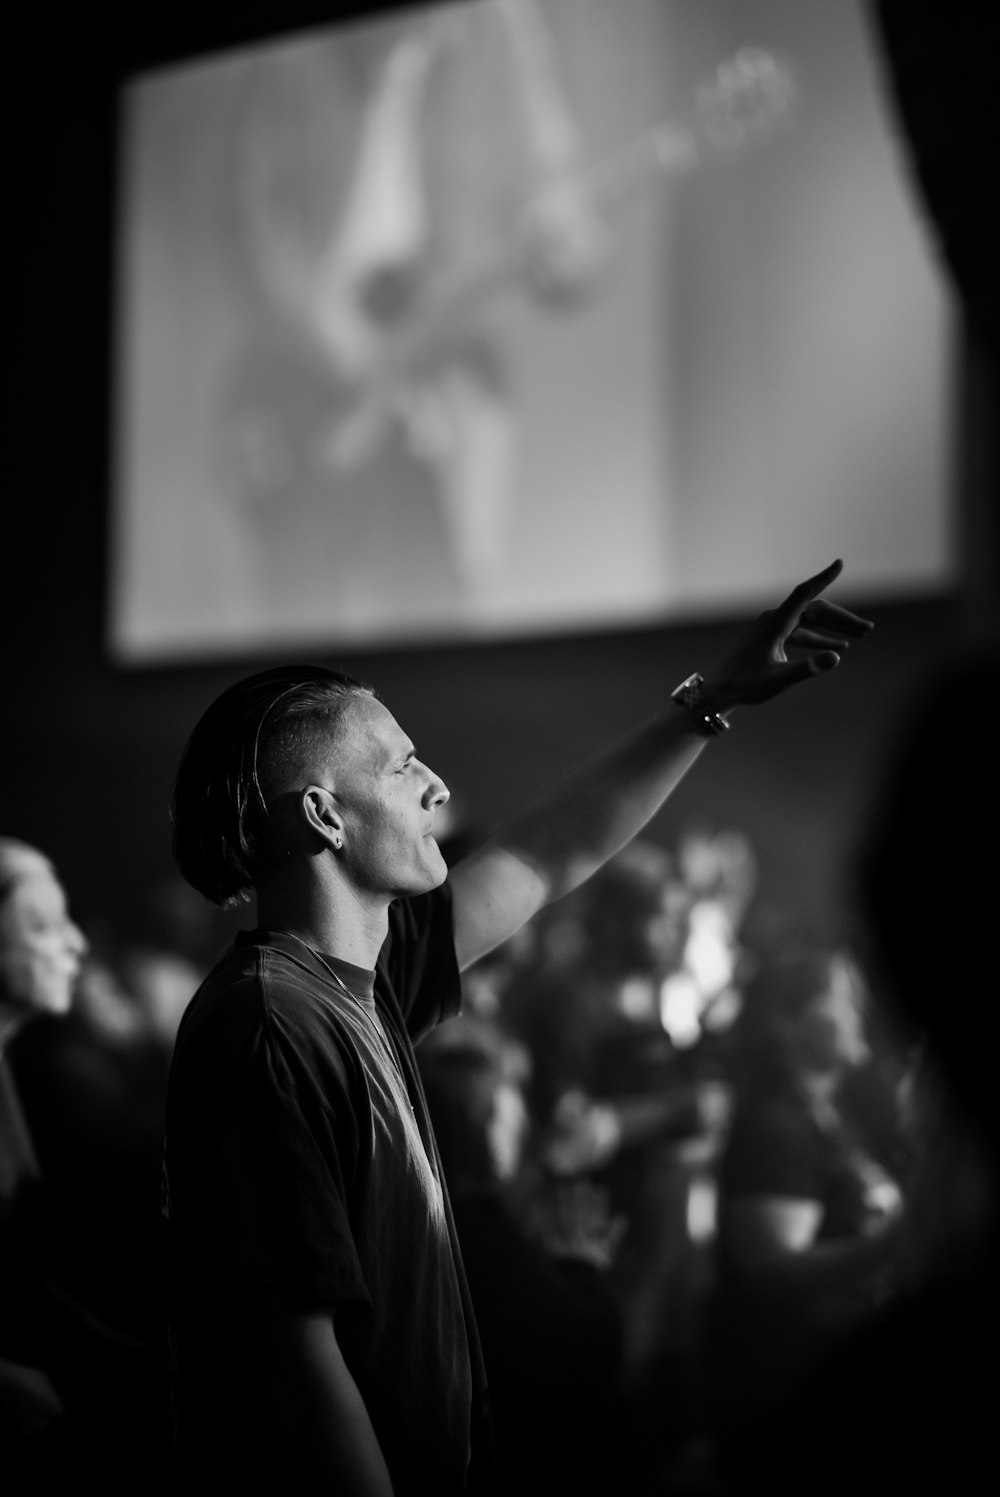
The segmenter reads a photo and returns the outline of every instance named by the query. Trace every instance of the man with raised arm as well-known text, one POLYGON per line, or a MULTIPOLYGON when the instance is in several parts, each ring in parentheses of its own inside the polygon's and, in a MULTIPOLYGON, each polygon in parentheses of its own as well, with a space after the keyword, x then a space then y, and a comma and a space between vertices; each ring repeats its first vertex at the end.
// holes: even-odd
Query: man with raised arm
POLYGON ((180 1026, 171 1070, 164 1155, 165 1258, 175 1378, 174 1445, 179 1489, 186 1493, 267 1482, 288 1491, 335 1491, 339 1497, 446 1497, 494 1491, 487 1385, 450 1207, 414 1059, 414 1043, 460 1008, 460 973, 548 905, 574 889, 645 827, 735 709, 759 703, 832 668, 872 624, 822 596, 842 570, 836 561, 756 620, 711 671, 688 678, 639 726, 535 799, 449 871, 434 838, 435 816, 449 793, 370 686, 319 666, 285 666, 238 681, 212 703, 191 733, 178 769, 172 806, 175 857, 184 876, 215 904, 256 899, 256 927, 242 932, 195 995, 180 1026))

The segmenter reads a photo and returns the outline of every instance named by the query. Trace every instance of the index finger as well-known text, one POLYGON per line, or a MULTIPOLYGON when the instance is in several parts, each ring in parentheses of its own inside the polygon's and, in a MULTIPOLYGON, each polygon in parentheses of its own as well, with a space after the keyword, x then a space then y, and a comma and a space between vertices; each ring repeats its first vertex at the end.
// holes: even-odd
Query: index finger
POLYGON ((790 598, 807 599, 815 598, 839 576, 843 568, 843 563, 842 559, 837 559, 821 571, 798 585, 790 594, 790 598))
POLYGON ((842 560, 838 559, 813 576, 798 584, 788 595, 776 611, 779 618, 786 622, 795 618, 807 604, 817 597, 841 573, 843 566, 842 560))

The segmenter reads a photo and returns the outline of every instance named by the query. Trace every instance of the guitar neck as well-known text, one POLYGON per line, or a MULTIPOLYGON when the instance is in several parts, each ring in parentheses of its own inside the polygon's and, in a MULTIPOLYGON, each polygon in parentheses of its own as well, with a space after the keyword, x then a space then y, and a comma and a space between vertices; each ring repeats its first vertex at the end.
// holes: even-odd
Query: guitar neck
MULTIPOLYGON (((612 210, 654 178, 690 170, 712 156, 735 154, 760 137, 769 126, 787 114, 795 95, 791 75, 766 52, 750 49, 735 55, 700 92, 690 129, 665 121, 641 133, 614 152, 584 169, 571 190, 579 190, 598 216, 607 219, 612 210)), ((376 420, 417 364, 449 339, 455 327, 486 304, 491 296, 516 285, 545 241, 544 188, 527 202, 509 232, 498 237, 474 260, 425 290, 420 308, 410 323, 392 333, 359 401, 356 416, 361 428, 376 420)))
MULTIPOLYGON (((440 327, 491 293, 514 282, 545 234, 534 200, 528 202, 516 219, 513 230, 485 248, 472 264, 445 279, 441 285, 429 289, 419 322, 440 327)), ((580 188, 596 213, 607 214, 657 175, 688 169, 696 163, 699 153, 695 138, 667 124, 646 132, 584 172, 580 188)))

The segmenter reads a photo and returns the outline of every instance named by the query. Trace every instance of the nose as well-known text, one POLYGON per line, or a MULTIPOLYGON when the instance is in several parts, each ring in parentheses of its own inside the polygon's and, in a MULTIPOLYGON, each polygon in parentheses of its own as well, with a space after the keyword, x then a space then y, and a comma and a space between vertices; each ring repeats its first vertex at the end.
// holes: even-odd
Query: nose
POLYGON ((429 769, 427 771, 428 779, 421 802, 426 810, 435 809, 445 804, 450 798, 450 791, 444 782, 429 769))
POLYGON ((67 930, 67 945, 76 957, 82 960, 86 955, 89 949, 89 943, 85 935, 78 925, 70 920, 67 930))

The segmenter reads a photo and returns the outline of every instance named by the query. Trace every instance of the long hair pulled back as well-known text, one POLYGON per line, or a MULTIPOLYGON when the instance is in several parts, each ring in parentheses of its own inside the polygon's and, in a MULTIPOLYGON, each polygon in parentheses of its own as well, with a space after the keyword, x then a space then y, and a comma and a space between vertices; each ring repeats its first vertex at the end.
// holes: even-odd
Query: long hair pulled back
POLYGON ((249 898, 259 876, 277 861, 269 835, 269 791, 283 768, 310 737, 330 734, 346 703, 359 696, 374 696, 373 688, 354 677, 317 665, 285 665, 260 672, 234 683, 215 699, 196 724, 182 752, 171 795, 170 808, 173 858, 183 877, 210 902, 225 907, 249 898))

